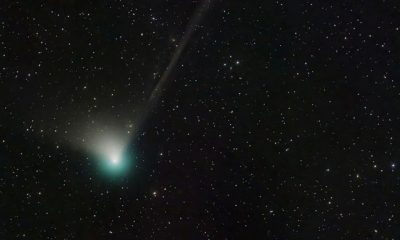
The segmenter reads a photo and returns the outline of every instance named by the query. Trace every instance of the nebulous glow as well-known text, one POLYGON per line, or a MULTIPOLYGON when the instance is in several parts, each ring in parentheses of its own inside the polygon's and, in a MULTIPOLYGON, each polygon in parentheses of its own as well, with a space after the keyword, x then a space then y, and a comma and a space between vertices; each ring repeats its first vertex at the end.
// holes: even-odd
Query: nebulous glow
POLYGON ((120 162, 120 156, 116 154, 113 154, 111 158, 112 164, 114 165, 118 165, 120 162))
POLYGON ((106 132, 102 132, 91 134, 87 137, 85 144, 86 148, 94 158, 102 173, 107 176, 122 176, 128 173, 131 164, 133 160, 133 157, 131 153, 132 149, 128 149, 129 136, 115 132, 108 131, 106 132))

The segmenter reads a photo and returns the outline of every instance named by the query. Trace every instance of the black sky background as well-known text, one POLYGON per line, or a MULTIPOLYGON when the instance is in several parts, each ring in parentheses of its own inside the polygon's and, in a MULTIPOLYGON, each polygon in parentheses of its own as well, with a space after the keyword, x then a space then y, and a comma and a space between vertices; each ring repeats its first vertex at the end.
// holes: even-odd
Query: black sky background
POLYGON ((130 145, 136 154, 135 165, 128 177, 116 183, 102 177, 87 154, 72 146, 66 141, 94 120, 122 126, 136 117, 168 63, 199 1, 3 1, 0 5, 0 225, 0 239, 397 239, 400 235, 398 227, 399 207, 399 127, 400 105, 399 88, 399 4, 395 1, 247 1, 215 1, 191 40, 158 104, 153 110, 130 145))

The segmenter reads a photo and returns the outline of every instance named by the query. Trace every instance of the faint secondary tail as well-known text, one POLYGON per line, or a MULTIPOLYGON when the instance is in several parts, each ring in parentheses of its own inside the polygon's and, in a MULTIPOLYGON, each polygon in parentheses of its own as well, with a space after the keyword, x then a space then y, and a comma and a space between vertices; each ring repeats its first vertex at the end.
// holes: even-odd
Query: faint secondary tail
POLYGON ((136 132, 138 131, 142 123, 147 117, 148 114, 158 101, 162 94, 162 90, 165 88, 169 81, 171 73, 174 71, 181 56, 183 52, 187 46, 193 34, 196 30, 196 28, 201 22, 208 11, 210 9, 212 0, 203 0, 203 2, 199 5, 195 11, 186 27, 186 29, 168 65, 150 95, 142 110, 141 114, 138 117, 136 125, 136 132))

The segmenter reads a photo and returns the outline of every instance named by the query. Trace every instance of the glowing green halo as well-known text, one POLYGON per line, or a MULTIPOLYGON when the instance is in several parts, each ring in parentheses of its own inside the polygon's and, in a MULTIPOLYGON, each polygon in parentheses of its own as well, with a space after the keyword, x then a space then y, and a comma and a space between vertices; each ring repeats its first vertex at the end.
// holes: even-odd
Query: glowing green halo
POLYGON ((111 177, 125 176, 129 171, 132 164, 133 158, 132 154, 131 154, 126 150, 122 150, 124 151, 117 152, 110 154, 97 154, 96 159, 97 162, 102 174, 111 177))
POLYGON ((107 177, 111 179, 119 178, 127 176, 130 170, 134 160, 133 147, 129 146, 129 136, 115 132, 102 132, 93 134, 89 137, 85 143, 86 148, 93 161, 97 165, 100 175, 107 177))

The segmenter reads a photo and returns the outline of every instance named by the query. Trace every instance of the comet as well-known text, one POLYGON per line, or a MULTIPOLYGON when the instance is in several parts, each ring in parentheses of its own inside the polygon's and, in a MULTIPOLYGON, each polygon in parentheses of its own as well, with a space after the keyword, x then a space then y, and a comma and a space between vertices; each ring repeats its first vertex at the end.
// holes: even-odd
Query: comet
MULTIPOLYGON (((181 56, 184 51, 187 47, 193 35, 210 8, 212 0, 203 0, 196 9, 186 27, 185 31, 168 64, 164 72, 140 110, 136 112, 139 114, 135 117, 135 127, 127 131, 121 126, 110 125, 114 128, 104 127, 108 125, 102 124, 95 126, 91 126, 86 131, 84 141, 77 141, 87 152, 93 155, 105 176, 116 177, 124 176, 128 171, 132 164, 135 158, 132 148, 131 143, 136 136, 143 122, 147 117, 153 108, 155 107, 171 79, 171 75, 175 70, 181 56)), ((77 134, 80 135, 82 131, 77 134)))

